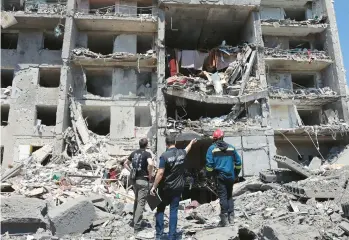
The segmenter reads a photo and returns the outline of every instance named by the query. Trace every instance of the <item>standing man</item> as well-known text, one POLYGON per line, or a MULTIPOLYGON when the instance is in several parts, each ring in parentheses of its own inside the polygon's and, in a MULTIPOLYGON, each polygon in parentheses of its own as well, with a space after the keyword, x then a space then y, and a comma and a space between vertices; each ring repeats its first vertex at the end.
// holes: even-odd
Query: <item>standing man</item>
POLYGON ((179 200, 180 202, 181 195, 184 189, 185 182, 184 171, 184 162, 186 157, 192 146, 197 141, 194 138, 185 149, 177 149, 176 146, 175 136, 170 135, 165 138, 167 150, 160 156, 159 168, 155 178, 154 184, 151 190, 151 194, 155 195, 156 189, 160 183, 158 194, 163 201, 157 206, 156 221, 156 239, 160 239, 164 231, 164 213, 166 206, 170 204, 169 231, 169 240, 175 240, 176 236, 179 200))
POLYGON ((216 177, 217 183, 217 190, 220 201, 221 212, 220 217, 220 226, 225 227, 228 223, 233 223, 234 211, 234 205, 232 197, 233 185, 235 180, 238 176, 241 170, 242 162, 240 157, 233 146, 223 141, 224 133, 219 128, 213 134, 213 144, 209 148, 206 155, 206 164, 207 176, 216 177))
POLYGON ((134 187, 135 197, 133 214, 133 218, 134 230, 137 234, 141 229, 141 222, 142 216, 146 201, 146 198, 149 192, 149 181, 152 181, 153 163, 152 156, 146 149, 148 145, 148 141, 145 137, 139 140, 139 149, 131 153, 126 162, 125 160, 124 167, 131 172, 130 163, 136 171, 136 180, 133 186, 134 187))

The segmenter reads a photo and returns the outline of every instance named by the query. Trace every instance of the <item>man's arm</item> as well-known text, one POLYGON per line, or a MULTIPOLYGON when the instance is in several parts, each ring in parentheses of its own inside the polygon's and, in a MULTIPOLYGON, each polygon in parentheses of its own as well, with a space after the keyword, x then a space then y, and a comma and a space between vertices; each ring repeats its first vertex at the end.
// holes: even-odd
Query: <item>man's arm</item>
POLYGON ((129 155, 128 159, 124 162, 124 167, 129 171, 131 171, 131 169, 130 165, 132 164, 133 152, 129 155))
POLYGON ((152 179, 153 170, 154 166, 153 159, 152 160, 151 156, 147 159, 148 165, 147 169, 148 171, 148 178, 150 182, 152 179))
POLYGON ((235 178, 237 178, 241 170, 242 166, 242 161, 240 157, 235 148, 234 149, 234 170, 235 178))
POLYGON ((185 149, 186 153, 188 154, 188 153, 191 149, 192 145, 197 142, 197 139, 196 138, 192 140, 191 141, 187 146, 185 149))
POLYGON ((159 170, 158 168, 154 183, 150 191, 151 194, 154 195, 155 195, 155 191, 162 179, 165 171, 165 160, 161 157, 160 156, 159 170))

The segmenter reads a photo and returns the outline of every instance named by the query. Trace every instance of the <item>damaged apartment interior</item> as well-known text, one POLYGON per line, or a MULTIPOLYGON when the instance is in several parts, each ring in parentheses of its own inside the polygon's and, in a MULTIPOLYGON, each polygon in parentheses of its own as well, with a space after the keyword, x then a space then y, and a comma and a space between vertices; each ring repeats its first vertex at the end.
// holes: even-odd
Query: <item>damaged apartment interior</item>
POLYGON ((71 174, 79 174, 78 170, 70 170, 71 166, 91 171, 94 176, 103 175, 103 171, 119 170, 130 153, 138 148, 139 138, 147 137, 155 160, 166 150, 165 137, 169 134, 176 134, 177 147, 184 148, 193 137, 199 139, 186 158, 186 188, 182 198, 197 201, 202 204, 217 200, 214 183, 208 183, 202 173, 205 166, 207 150, 212 143, 211 134, 218 128, 225 132, 224 140, 236 148, 243 161, 242 178, 249 178, 267 170, 285 166, 275 156, 280 155, 307 169, 314 158, 319 158, 324 164, 349 145, 349 100, 334 11, 330 0, 233 0, 229 1, 163 0, 2 0, 1 63, 1 163, 3 168, 11 167, 11 174, 1 178, 3 182, 12 177, 23 167, 34 176, 35 170, 28 170, 32 160, 40 162, 38 169, 60 167, 71 174))

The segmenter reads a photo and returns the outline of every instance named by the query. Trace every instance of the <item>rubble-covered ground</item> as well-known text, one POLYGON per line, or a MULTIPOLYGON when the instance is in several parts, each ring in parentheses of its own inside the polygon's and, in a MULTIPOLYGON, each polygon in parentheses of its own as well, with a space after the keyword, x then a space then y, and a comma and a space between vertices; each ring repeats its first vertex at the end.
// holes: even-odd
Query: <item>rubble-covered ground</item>
MULTIPOLYGON (((21 164, 15 164, 3 170, 1 178, 1 239, 153 239, 155 231, 155 211, 151 211, 147 204, 143 217, 143 230, 135 236, 131 225, 134 196, 131 184, 127 180, 127 172, 121 165, 122 159, 117 159, 108 155, 106 150, 107 138, 96 135, 88 130, 83 120, 79 104, 70 97, 70 105, 72 125, 64 134, 67 146, 63 153, 52 157, 50 161, 46 159, 53 147, 48 145, 36 151, 21 164)), ((283 161, 288 169, 269 170, 261 172, 259 177, 248 177, 234 185, 233 195, 235 200, 235 215, 234 224, 223 228, 218 227, 220 206, 218 200, 200 205, 197 201, 181 200, 178 221, 179 239, 223 239, 247 240, 258 239, 288 240, 319 239, 349 239, 349 180, 348 147, 332 150, 327 162, 316 158, 306 167, 280 155, 275 160, 283 161)), ((209 184, 210 191, 215 192, 215 185, 207 179, 199 179, 209 184)), ((169 209, 166 208, 165 225, 168 226, 169 209)))

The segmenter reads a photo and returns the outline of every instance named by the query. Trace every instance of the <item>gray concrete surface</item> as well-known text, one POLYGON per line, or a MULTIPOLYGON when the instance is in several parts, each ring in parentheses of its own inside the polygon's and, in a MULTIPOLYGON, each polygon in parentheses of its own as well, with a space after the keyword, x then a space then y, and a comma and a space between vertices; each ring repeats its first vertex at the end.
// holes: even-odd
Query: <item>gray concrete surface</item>
POLYGON ((82 233, 89 228, 92 223, 96 217, 95 207, 93 206, 92 202, 86 198, 82 197, 81 198, 75 199, 49 210, 48 215, 50 222, 50 228, 52 232, 55 236, 62 236, 67 234, 78 233, 82 233))
POLYGON ((47 206, 46 201, 34 198, 28 198, 19 196, 17 197, 1 197, 1 234, 4 234, 5 232, 14 233, 31 233, 35 232, 40 228, 47 229, 47 221, 45 217, 47 213, 47 206))

